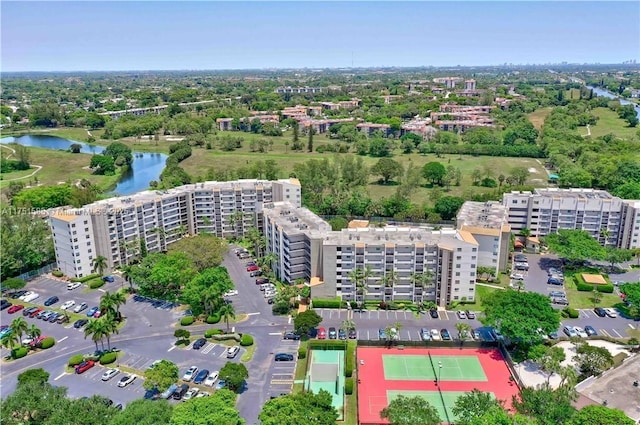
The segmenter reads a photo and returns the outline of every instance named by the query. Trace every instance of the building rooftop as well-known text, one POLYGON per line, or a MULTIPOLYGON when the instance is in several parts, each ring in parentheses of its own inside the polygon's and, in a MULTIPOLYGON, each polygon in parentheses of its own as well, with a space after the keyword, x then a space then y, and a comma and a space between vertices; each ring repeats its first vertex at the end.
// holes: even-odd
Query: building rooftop
POLYGON ((415 227, 402 227, 386 226, 388 227, 378 228, 369 227, 344 229, 340 231, 334 231, 325 235, 325 244, 344 245, 350 245, 358 243, 365 244, 386 244, 384 243, 410 245, 414 244, 437 245, 441 243, 445 243, 449 246, 461 246, 465 244, 457 231, 453 229, 433 230, 415 227))
POLYGON ((508 225, 508 213, 506 207, 497 201, 479 202, 467 201, 462 206, 457 215, 457 225, 459 229, 463 227, 470 231, 474 228, 480 228, 501 230, 504 225, 508 225))
POLYGON ((311 236, 315 236, 320 237, 327 232, 331 231, 331 225, 306 208, 299 208, 289 202, 272 202, 263 204, 263 213, 275 221, 277 225, 283 229, 287 234, 300 233, 305 233, 311 236))
POLYGON ((536 195, 558 198, 562 197, 565 198, 587 198, 592 199, 596 198, 605 199, 612 199, 613 197, 607 191, 595 189, 572 188, 568 189, 548 188, 538 188, 533 190, 536 195))

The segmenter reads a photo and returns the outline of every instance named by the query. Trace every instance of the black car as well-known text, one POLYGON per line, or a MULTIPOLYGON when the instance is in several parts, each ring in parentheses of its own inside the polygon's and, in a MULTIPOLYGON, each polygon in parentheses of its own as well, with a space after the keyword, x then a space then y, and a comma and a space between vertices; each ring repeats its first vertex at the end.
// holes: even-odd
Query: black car
POLYGON ((357 337, 357 333, 355 329, 349 329, 348 334, 348 338, 351 339, 356 339, 357 337))
POLYGON ((447 329, 442 329, 440 332, 443 340, 451 340, 451 338, 450 334, 447 329))
POLYGON ((255 280, 255 284, 257 285, 266 284, 264 283, 269 283, 269 278, 259 278, 255 280))
POLYGON ((34 306, 32 307, 27 308, 22 311, 24 317, 25 316, 29 316, 40 307, 34 306))
POLYGON ((198 338, 193 344, 193 349, 198 350, 204 346, 207 342, 208 341, 204 338, 198 338))
POLYGON ((16 299, 24 295, 29 291, 25 290, 21 290, 12 293, 8 295, 11 298, 16 299))
POLYGON ((435 319, 438 319, 439 317, 438 311, 435 309, 431 309, 429 312, 430 316, 435 319))
POLYGON ((606 317, 606 310, 605 312, 604 308, 598 307, 594 309, 595 314, 600 317, 606 317))
POLYGON ((294 360, 294 356, 292 354, 284 353, 279 353, 275 355, 275 361, 292 361, 294 360))
POLYGON ((12 304, 12 303, 4 299, 3 298, 0 302, 0 310, 3 310, 10 307, 12 304))
POLYGON ((47 321, 51 323, 54 323, 58 318, 59 317, 63 315, 62 313, 53 313, 52 315, 48 317, 47 321))
POLYGON ((344 329, 339 329, 338 332, 338 338, 341 340, 345 340, 347 339, 347 335, 344 329))
POLYGON ((288 331, 289 332, 285 332, 284 335, 283 339, 288 340, 299 340, 300 338, 300 336, 294 332, 288 331))
POLYGON ((330 339, 336 339, 337 335, 336 329, 335 327, 331 327, 329 328, 328 337, 330 339))
POLYGON ((271 297, 267 299, 267 303, 270 304, 274 304, 275 302, 275 298, 271 297))
POLYGON ((79 329, 86 325, 88 322, 88 320, 86 319, 80 319, 76 321, 73 326, 74 326, 75 329, 79 329))
POLYGON ((182 384, 172 395, 173 399, 178 400, 182 399, 182 398, 187 391, 189 390, 189 386, 186 384, 182 384))
POLYGON ((44 303, 45 306, 50 306, 58 302, 59 300, 60 299, 56 296, 51 296, 53 297, 49 297, 44 303))

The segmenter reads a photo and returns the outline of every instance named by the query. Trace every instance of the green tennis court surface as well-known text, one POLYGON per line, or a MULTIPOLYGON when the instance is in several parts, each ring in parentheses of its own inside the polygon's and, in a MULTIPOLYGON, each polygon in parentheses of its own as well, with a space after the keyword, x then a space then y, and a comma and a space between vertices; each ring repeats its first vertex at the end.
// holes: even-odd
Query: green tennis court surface
POLYGON ((477 356, 458 356, 454 357, 433 355, 430 362, 429 356, 421 355, 382 355, 385 380, 434 380, 438 378, 442 381, 463 381, 486 382, 487 378, 477 356))
POLYGON ((403 391, 387 390, 387 398, 389 402, 401 395, 408 397, 420 397, 424 399, 437 410, 442 421, 449 422, 447 421, 456 422, 457 418, 453 414, 452 410, 458 397, 465 394, 465 392, 451 391, 446 391, 442 392, 442 398, 438 391, 403 391), (443 398, 445 404, 443 405, 443 398))

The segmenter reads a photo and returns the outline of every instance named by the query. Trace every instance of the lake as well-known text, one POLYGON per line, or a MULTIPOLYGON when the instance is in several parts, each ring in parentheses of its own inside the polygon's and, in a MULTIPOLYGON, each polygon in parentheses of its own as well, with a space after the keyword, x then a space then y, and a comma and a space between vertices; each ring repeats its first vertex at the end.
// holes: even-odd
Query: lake
MULTIPOLYGON (((149 183, 153 180, 159 181, 159 177, 165 166, 167 155, 159 153, 146 153, 133 151, 133 162, 128 172, 124 173, 118 182, 112 194, 127 195, 148 189, 149 183)), ((6 144, 11 143, 17 143, 22 145, 55 150, 68 150, 72 144, 79 144, 81 148, 80 152, 90 154, 99 154, 107 147, 98 145, 75 141, 53 136, 33 135, 27 135, 16 138, 12 137, 8 137, 0 139, 0 143, 6 144)))
POLYGON ((640 120, 640 107, 629 101, 621 98, 613 93, 603 89, 595 87, 587 86, 587 88, 592 89, 594 94, 601 97, 606 97, 612 99, 618 99, 621 105, 626 105, 630 104, 633 105, 637 116, 640 120))

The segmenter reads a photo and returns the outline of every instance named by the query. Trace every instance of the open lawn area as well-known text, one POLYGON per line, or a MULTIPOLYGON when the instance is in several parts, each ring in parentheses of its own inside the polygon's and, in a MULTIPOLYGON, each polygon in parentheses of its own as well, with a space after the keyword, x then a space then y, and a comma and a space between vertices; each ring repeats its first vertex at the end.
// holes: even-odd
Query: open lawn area
MULTIPOLYGON (((10 128, 1 130, 0 137, 7 137, 12 136, 17 137, 29 134, 55 136, 75 141, 86 142, 88 137, 87 130, 83 128, 67 127, 62 127, 58 128, 53 128, 33 129, 12 131, 10 128)), ((90 130, 91 133, 98 141, 104 130, 90 130)))
MULTIPOLYGON (((598 122, 590 127, 592 137, 598 137, 612 133, 622 138, 632 139, 636 138, 637 133, 640 129, 637 127, 633 128, 628 126, 627 122, 619 118, 617 113, 607 108, 597 108, 592 111, 592 113, 599 118, 598 122)), ((579 127, 578 130, 581 135, 586 135, 587 131, 585 127, 579 127)))
POLYGON ((537 130, 541 129, 544 123, 544 121, 553 108, 549 107, 546 107, 537 110, 529 114, 528 113, 528 117, 531 122, 537 130))
POLYGON ((620 298, 618 295, 610 293, 600 293, 600 302, 594 305, 593 292, 589 291, 578 291, 575 284, 574 278, 567 278, 565 282, 565 290, 570 307, 576 309, 589 309, 597 307, 613 307, 620 302, 620 298))
POLYGON ((495 291, 504 290, 481 285, 476 285, 475 289, 476 293, 476 301, 473 303, 461 303, 453 304, 447 308, 455 311, 462 310, 469 310, 477 312, 481 312, 484 311, 484 305, 482 304, 482 300, 495 291))

